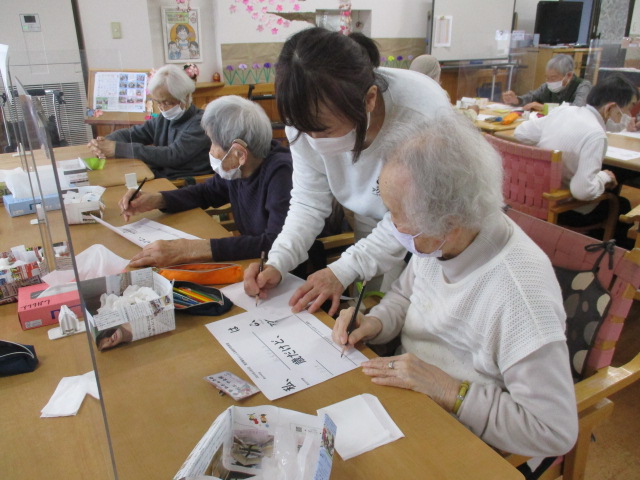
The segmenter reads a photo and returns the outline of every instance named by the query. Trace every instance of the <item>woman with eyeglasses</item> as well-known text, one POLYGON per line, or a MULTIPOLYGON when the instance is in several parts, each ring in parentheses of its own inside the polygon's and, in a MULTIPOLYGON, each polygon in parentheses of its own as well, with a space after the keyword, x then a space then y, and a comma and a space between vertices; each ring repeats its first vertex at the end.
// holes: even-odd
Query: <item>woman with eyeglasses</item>
POLYGON ((141 191, 133 198, 136 189, 130 189, 118 203, 127 222, 131 215, 155 209, 162 209, 170 214, 195 208, 219 207, 230 202, 237 228, 242 235, 217 239, 156 241, 144 247, 131 261, 131 267, 159 266, 206 261, 236 260, 260 257, 262 251, 268 251, 282 228, 289 207, 292 171, 291 155, 289 150, 272 139, 272 128, 268 116, 258 104, 237 96, 225 96, 208 103, 202 118, 202 127, 212 142, 209 153, 210 165, 217 174, 202 183, 175 190, 156 193, 141 191))
POLYGON ((156 177, 173 179, 187 176, 211 174, 208 154, 211 143, 200 124, 203 111, 192 104, 191 97, 196 88, 193 80, 180 68, 174 65, 167 65, 157 70, 148 84, 148 90, 151 98, 162 114, 152 118, 140 125, 116 131, 104 137, 98 137, 87 144, 94 154, 102 158, 116 157, 121 158, 134 158, 142 160, 150 167, 156 177))

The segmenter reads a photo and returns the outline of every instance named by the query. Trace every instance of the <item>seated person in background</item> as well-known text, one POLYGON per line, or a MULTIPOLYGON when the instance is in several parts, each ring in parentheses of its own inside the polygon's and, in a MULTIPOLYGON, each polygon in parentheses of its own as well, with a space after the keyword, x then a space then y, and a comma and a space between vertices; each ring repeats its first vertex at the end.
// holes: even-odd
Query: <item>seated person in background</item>
POLYGON ((512 105, 519 106, 524 105, 524 110, 542 111, 545 103, 559 103, 568 102, 575 106, 584 106, 591 86, 589 82, 574 75, 574 62, 571 56, 564 54, 558 54, 549 60, 546 67, 546 82, 537 89, 518 97, 513 91, 503 92, 503 102, 512 105))
POLYGON ((119 205, 126 220, 132 215, 154 209, 162 209, 167 212, 178 212, 196 208, 218 207, 230 203, 240 236, 206 240, 188 240, 156 241, 146 246, 130 262, 131 267, 162 266, 203 261, 235 260, 260 257, 262 251, 269 251, 273 242, 281 230, 288 211, 292 184, 292 164, 290 151, 272 140, 271 122, 262 108, 255 103, 237 96, 224 96, 208 104, 202 119, 202 127, 211 140, 211 165, 216 175, 202 183, 175 190, 156 193, 140 192, 136 198, 130 199, 136 190, 130 189, 120 201, 119 205))
POLYGON ((148 120, 143 124, 116 131, 104 137, 98 137, 87 144, 98 157, 136 158, 144 161, 150 168, 156 177, 175 178, 211 173, 208 154, 211 143, 200 125, 203 111, 191 103, 191 96, 196 86, 183 69, 173 65, 167 65, 157 70, 148 85, 149 94, 159 108, 161 115, 148 120))
POLYGON ((425 54, 417 57, 411 62, 409 69, 410 70, 419 72, 428 76, 435 80, 436 82, 440 83, 441 68, 437 58, 431 55, 425 54))
POLYGON ((447 116, 397 131, 405 139, 390 156, 380 175, 380 192, 395 227, 395 236, 414 254, 405 270, 379 304, 366 316, 358 313, 357 328, 349 335, 345 332, 354 309, 342 310, 331 335, 337 344, 351 346, 361 341, 381 345, 401 335, 401 343, 396 356, 372 359, 362 364, 364 373, 376 384, 410 389, 427 395, 487 443, 500 450, 535 457, 562 455, 573 447, 577 434, 576 402, 565 335, 565 314, 561 292, 548 256, 502 211, 502 160, 470 122, 458 116, 447 116))
MULTIPOLYGON (((623 179, 617 177, 618 172, 624 175, 620 168, 614 173, 613 169, 601 170, 607 146, 607 137, 605 128, 619 131, 632 122, 628 114, 632 104, 638 100, 638 89, 627 79, 620 75, 614 75, 603 80, 593 87, 588 95, 586 107, 566 106, 555 109, 547 116, 530 120, 519 125, 515 131, 515 137, 522 142, 543 148, 562 151, 562 178, 564 186, 570 190, 573 197, 579 200, 591 200, 597 198, 607 189, 615 189, 623 179)), ((608 202, 601 202, 597 207, 590 206, 561 214, 558 220, 563 224, 571 226, 583 226, 592 224, 606 217, 608 212, 608 202)), ((631 246, 626 236, 627 225, 619 223, 615 235, 617 244, 626 248, 631 246)), ((620 197, 620 212, 630 211, 630 203, 625 197, 620 197)))

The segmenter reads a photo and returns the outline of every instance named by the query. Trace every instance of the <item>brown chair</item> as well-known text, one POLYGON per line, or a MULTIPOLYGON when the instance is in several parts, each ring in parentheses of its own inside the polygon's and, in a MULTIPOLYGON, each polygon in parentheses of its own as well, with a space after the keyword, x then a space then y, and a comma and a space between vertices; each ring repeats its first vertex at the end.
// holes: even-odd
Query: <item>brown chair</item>
MULTIPOLYGON (((640 378, 640 354, 627 364, 618 368, 610 367, 616 344, 633 302, 634 295, 640 284, 640 248, 629 251, 614 246, 613 259, 613 268, 609 269, 606 260, 602 263, 597 277, 603 287, 610 292, 611 301, 602 324, 596 333, 582 371, 584 379, 575 384, 575 388, 579 418, 579 437, 574 447, 561 462, 554 463, 540 478, 545 479, 554 479, 561 475, 564 480, 584 479, 587 454, 594 428, 611 415, 614 404, 607 398, 640 378)), ((590 270, 601 252, 585 251, 584 246, 595 243, 592 238, 533 217, 510 208, 508 214, 542 249, 550 258, 554 266, 572 270, 590 270)), ((507 458, 515 466, 527 459, 513 455, 507 458)))
POLYGON ((503 160, 504 175, 503 196, 509 207, 558 225, 558 215, 586 205, 596 205, 603 201, 609 201, 609 212, 607 218, 598 223, 581 227, 565 227, 583 233, 603 228, 603 240, 610 240, 614 234, 619 211, 618 197, 608 191, 592 201, 581 201, 573 198, 569 190, 562 188, 562 156, 560 151, 543 149, 506 140, 485 133, 485 138, 500 154, 503 160))

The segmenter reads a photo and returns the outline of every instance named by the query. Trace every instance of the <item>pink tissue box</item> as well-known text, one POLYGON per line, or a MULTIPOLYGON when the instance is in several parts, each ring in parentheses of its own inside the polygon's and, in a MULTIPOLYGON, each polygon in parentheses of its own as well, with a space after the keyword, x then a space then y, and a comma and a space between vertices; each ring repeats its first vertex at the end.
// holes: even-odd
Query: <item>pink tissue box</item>
POLYGON ((22 329, 25 330, 58 323, 58 317, 62 305, 66 305, 77 315, 79 320, 83 318, 82 309, 78 291, 77 289, 72 291, 49 296, 42 298, 36 297, 49 286, 45 283, 39 284, 20 288, 18 292, 18 316, 22 329))

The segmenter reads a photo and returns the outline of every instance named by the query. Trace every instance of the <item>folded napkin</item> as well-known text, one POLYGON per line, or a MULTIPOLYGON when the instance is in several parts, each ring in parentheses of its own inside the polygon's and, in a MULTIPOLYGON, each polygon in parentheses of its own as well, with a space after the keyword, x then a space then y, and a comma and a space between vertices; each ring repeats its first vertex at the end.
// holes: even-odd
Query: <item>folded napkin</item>
POLYGON ((76 415, 87 393, 99 400, 99 394, 94 370, 82 375, 69 377, 63 377, 59 383, 53 395, 47 404, 41 411, 41 418, 67 416, 76 415))
POLYGON ((337 427, 335 443, 335 448, 343 459, 346 460, 403 437, 404 435, 391 418, 377 398, 370 394, 362 394, 318 410, 318 415, 327 414, 333 420, 337 427))

